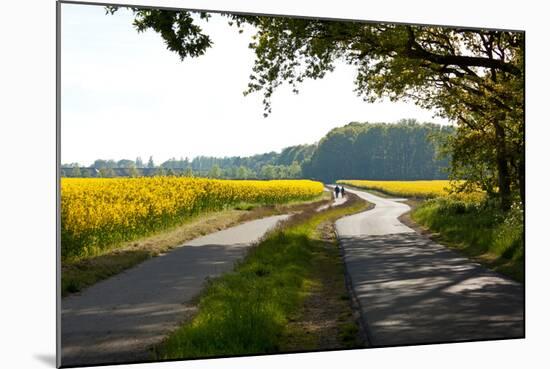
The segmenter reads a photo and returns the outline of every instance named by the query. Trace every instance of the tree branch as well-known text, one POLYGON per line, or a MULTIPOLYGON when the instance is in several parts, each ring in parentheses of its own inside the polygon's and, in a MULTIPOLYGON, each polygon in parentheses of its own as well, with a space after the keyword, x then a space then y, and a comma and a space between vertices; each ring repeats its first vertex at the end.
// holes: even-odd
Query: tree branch
POLYGON ((455 65, 461 67, 479 67, 497 69, 515 75, 521 75, 521 70, 509 63, 504 62, 501 60, 474 56, 452 55, 442 55, 427 51, 416 41, 412 27, 408 26, 407 29, 409 36, 408 48, 406 51, 408 57, 415 59, 422 59, 430 61, 437 64, 448 65, 455 65))

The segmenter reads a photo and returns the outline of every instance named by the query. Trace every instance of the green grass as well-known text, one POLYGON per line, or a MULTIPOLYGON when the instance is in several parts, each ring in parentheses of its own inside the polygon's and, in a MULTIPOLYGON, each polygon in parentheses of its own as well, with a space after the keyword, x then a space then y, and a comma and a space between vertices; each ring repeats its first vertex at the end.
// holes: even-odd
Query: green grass
MULTIPOLYGON (((320 224, 365 209, 367 203, 358 200, 320 212, 315 212, 314 207, 294 216, 280 228, 274 231, 250 251, 245 259, 238 265, 234 271, 210 282, 198 300, 198 313, 192 320, 175 331, 160 345, 154 349, 154 357, 159 360, 170 359, 272 353, 284 350, 289 320, 300 315, 300 310, 312 287, 316 285, 316 256, 319 252, 319 245, 315 238, 315 233, 320 224)), ((348 327, 344 338, 349 341, 352 330, 348 327)))
POLYGON ((123 250, 110 254, 102 255, 92 259, 82 261, 78 263, 68 263, 63 266, 62 272, 61 291, 63 296, 80 291, 84 288, 118 273, 135 265, 151 257, 152 253, 145 250, 123 250))
POLYGON ((441 198, 425 202, 413 211, 411 215, 412 219, 432 231, 437 232, 436 239, 489 267, 518 281, 524 282, 524 267, 523 218, 519 208, 515 207, 507 213, 503 213, 490 203, 478 202, 465 202, 457 200, 441 198))

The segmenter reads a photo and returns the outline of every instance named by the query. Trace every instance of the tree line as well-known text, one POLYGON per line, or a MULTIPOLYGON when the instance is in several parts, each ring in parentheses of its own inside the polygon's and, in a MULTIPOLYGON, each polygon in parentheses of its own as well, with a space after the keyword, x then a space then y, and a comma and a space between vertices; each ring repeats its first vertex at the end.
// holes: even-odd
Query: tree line
POLYGON ((236 156, 230 157, 198 156, 192 159, 186 158, 172 158, 157 165, 151 156, 145 165, 140 156, 134 160, 125 159, 117 160, 96 159, 88 168, 76 163, 62 164, 61 175, 65 177, 111 177, 126 176, 135 177, 139 176, 172 175, 235 179, 294 179, 303 177, 301 164, 305 159, 310 158, 316 145, 297 145, 285 148, 280 153, 271 152, 245 157, 236 156))
POLYGON ((343 127, 334 129, 327 134, 319 143, 311 158, 303 163, 303 170, 305 176, 331 183, 339 179, 405 180, 436 179, 445 179, 449 176, 445 171, 449 164, 449 158, 438 151, 438 143, 454 133, 454 129, 450 126, 442 126, 428 123, 420 124, 413 120, 404 120, 396 124, 374 123, 351 123, 343 127))
POLYGON ((140 156, 134 160, 123 159, 118 161, 98 159, 88 168, 83 168, 75 163, 63 165, 63 175, 71 177, 97 177, 175 175, 235 179, 277 179, 310 178, 321 180, 325 182, 333 182, 338 179, 388 179, 403 180, 448 178, 444 170, 450 161, 447 157, 439 157, 436 140, 440 141, 452 133, 454 128, 425 123, 421 124, 413 120, 404 120, 395 124, 354 122, 342 127, 333 129, 316 144, 291 146, 284 149, 279 153, 271 152, 245 157, 228 157, 198 156, 192 159, 184 158, 177 159, 173 158, 156 165, 151 156, 145 165, 140 156))

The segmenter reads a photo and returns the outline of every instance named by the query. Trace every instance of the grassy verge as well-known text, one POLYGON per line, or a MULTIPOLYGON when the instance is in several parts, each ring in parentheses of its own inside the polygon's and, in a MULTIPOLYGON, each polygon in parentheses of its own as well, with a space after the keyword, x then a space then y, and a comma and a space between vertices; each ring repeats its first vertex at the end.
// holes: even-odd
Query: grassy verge
POLYGON ((433 239, 453 249, 457 250, 478 262, 494 270, 521 282, 524 282, 524 254, 523 231, 523 218, 520 210, 516 207, 507 213, 502 213, 493 206, 482 202, 472 203, 447 198, 426 201, 414 209, 410 215, 413 220, 429 230, 433 239))
POLYGON ((283 205, 260 206, 256 204, 239 204, 232 209, 200 215, 177 227, 147 237, 110 248, 96 256, 62 261, 62 296, 66 296, 71 293, 77 292, 99 281, 119 273, 147 259, 169 251, 171 249, 185 242, 200 236, 240 224, 247 221, 274 215, 298 212, 310 206, 319 206, 326 203, 330 200, 330 194, 324 193, 320 197, 313 200, 291 203, 283 205))
POLYGON ((232 272, 210 282, 198 300, 198 312, 192 320, 175 331, 160 345, 153 352, 155 359, 173 359, 299 351, 352 346, 357 345, 357 328, 354 324, 345 286, 343 270, 337 247, 333 238, 327 236, 326 225, 343 216, 367 209, 367 204, 353 195, 352 199, 340 206, 317 212, 311 207, 296 215, 262 240, 232 272))

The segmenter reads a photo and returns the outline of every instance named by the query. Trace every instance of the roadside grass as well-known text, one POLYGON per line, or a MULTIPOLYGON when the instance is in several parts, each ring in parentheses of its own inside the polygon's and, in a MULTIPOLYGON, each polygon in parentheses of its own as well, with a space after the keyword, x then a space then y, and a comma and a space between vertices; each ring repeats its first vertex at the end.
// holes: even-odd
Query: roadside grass
MULTIPOLYGON (((311 237, 314 267, 312 271, 312 276, 309 291, 302 305, 295 314, 291 314, 282 337, 280 351, 285 352, 313 351, 363 347, 364 343, 361 338, 358 325, 355 319, 345 279, 345 269, 338 245, 334 223, 335 219, 331 217, 317 226, 315 231, 311 237)), ((370 203, 362 211, 371 208, 370 203)))
POLYGON ((520 282, 524 282, 524 265, 523 218, 520 208, 514 207, 509 213, 503 213, 494 206, 485 202, 465 202, 454 199, 444 199, 440 198, 424 202, 414 209, 411 214, 411 219, 433 232, 432 238, 492 269, 520 282))
POLYGON ((150 236, 108 248, 98 255, 92 257, 71 259, 62 261, 62 276, 61 287, 62 297, 77 292, 102 280, 117 274, 150 258, 167 252, 171 249, 189 240, 252 220, 274 215, 299 212, 310 206, 320 206, 331 200, 330 194, 324 193, 315 199, 301 202, 297 201, 281 205, 273 205, 263 206, 255 204, 239 204, 233 208, 221 211, 204 214, 195 217, 183 224, 168 230, 162 231, 150 236))
POLYGON ((162 343, 153 349, 153 357, 158 360, 314 350, 324 347, 322 341, 327 335, 327 329, 322 329, 324 320, 336 321, 328 331, 337 332, 338 345, 358 345, 354 336, 353 322, 349 301, 342 299, 342 295, 347 296, 341 259, 334 240, 325 240, 319 228, 343 216, 367 209, 367 203, 355 196, 352 200, 336 207, 331 207, 321 212, 315 212, 317 206, 311 206, 283 223, 252 248, 244 260, 238 263, 234 271, 209 282, 203 292, 198 298, 198 311, 194 318, 176 330, 162 343), (312 307, 329 312, 328 317, 317 311, 318 320, 310 322, 312 307), (310 328, 308 334, 305 326, 310 328))
POLYGON ((242 210, 249 211, 259 206, 257 204, 251 203, 242 202, 237 204, 232 208, 235 210, 242 210))

